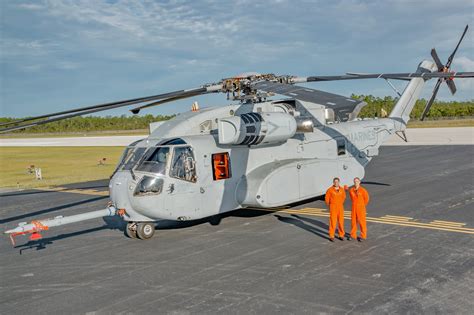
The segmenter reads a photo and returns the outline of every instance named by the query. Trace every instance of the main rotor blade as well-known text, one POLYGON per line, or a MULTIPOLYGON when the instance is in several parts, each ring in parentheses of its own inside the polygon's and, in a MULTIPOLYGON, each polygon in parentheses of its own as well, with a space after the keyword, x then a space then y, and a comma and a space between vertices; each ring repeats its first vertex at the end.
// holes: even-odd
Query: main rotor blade
POLYGON ((0 129, 0 134, 3 133, 29 128, 35 126, 41 125, 74 117, 93 113, 106 110, 113 109, 124 105, 118 104, 120 105, 112 105, 107 108, 99 108, 91 109, 66 115, 58 116, 60 117, 49 118, 42 120, 18 126, 16 126, 0 129))
POLYGON ((458 49, 468 29, 468 25, 467 24, 462 35, 460 39, 457 44, 457 45, 452 53, 449 57, 447 62, 446 65, 447 68, 450 68, 451 64, 458 49))
POLYGON ((423 121, 430 109, 435 99, 441 84, 443 81, 442 79, 438 79, 438 80, 434 88, 433 93, 430 99, 426 105, 422 114, 420 118, 421 121, 423 121))
MULTIPOLYGON (((43 120, 11 127, 0 129, 0 133, 5 133, 11 131, 19 130, 52 122, 98 112, 117 108, 133 104, 140 103, 151 100, 168 96, 167 100, 171 101, 175 98, 184 98, 197 95, 218 92, 222 87, 222 85, 218 84, 194 89, 171 92, 150 97, 140 98, 141 101, 137 101, 137 99, 125 101, 103 104, 97 106, 93 106, 62 112, 63 114, 54 113, 54 115, 44 115, 22 120, 22 122, 25 122, 42 118, 47 118, 43 120)), ((14 123, 18 123, 21 121, 17 121, 14 123)))
POLYGON ((419 73, 416 72, 412 73, 387 73, 365 74, 355 74, 355 73, 343 75, 333 76, 319 76, 301 77, 297 77, 292 79, 292 83, 308 82, 331 81, 347 80, 368 79, 382 78, 385 79, 393 79, 408 80, 412 78, 418 78, 418 77, 427 79, 438 78, 474 78, 474 72, 461 72, 447 73, 439 72, 429 73, 431 72, 423 73, 419 73))
POLYGON ((434 47, 431 51, 431 55, 436 64, 438 68, 438 71, 442 71, 444 67, 444 66, 439 58, 437 53, 434 47))
POLYGON ((95 105, 63 111, 32 117, 27 118, 2 124, 2 126, 5 126, 17 124, 44 118, 48 118, 73 113, 78 113, 83 111, 87 111, 93 109, 107 110, 112 108, 116 108, 129 105, 137 104, 149 101, 166 98, 174 97, 189 93, 191 92, 199 94, 204 94, 208 92, 215 92, 213 91, 207 91, 214 86, 209 86, 207 87, 203 87, 192 89, 175 91, 156 95, 132 99, 106 103, 95 105))
POLYGON ((143 109, 148 108, 154 106, 162 105, 162 104, 190 97, 195 96, 202 94, 203 93, 190 93, 192 92, 178 96, 168 98, 164 99, 154 102, 137 107, 130 110, 133 114, 138 114, 142 108, 143 109))

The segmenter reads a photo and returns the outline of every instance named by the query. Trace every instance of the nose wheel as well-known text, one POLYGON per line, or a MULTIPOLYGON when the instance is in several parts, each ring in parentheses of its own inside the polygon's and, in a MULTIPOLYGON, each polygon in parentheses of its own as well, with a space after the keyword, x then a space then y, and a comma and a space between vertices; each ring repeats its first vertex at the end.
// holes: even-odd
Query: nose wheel
POLYGON ((128 222, 125 231, 126 236, 130 238, 137 238, 142 240, 146 240, 152 238, 154 234, 155 230, 155 225, 151 223, 145 222, 128 222))
POLYGON ((137 237, 137 233, 136 231, 137 227, 137 223, 135 222, 128 222, 125 229, 125 234, 127 237, 136 239, 137 237))
POLYGON ((144 240, 149 239, 153 236, 155 231, 155 227, 154 224, 143 222, 139 222, 141 223, 137 223, 137 227, 136 232, 138 238, 144 240))

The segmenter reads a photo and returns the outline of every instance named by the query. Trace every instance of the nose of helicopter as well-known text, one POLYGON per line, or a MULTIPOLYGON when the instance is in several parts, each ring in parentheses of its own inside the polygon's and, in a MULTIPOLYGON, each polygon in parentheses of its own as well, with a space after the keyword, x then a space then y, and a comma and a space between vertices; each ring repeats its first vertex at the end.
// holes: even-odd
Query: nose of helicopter
POLYGON ((131 208, 130 200, 129 195, 133 193, 134 186, 133 179, 130 172, 116 172, 109 182, 109 192, 110 198, 113 203, 117 209, 123 209, 130 210, 131 208))

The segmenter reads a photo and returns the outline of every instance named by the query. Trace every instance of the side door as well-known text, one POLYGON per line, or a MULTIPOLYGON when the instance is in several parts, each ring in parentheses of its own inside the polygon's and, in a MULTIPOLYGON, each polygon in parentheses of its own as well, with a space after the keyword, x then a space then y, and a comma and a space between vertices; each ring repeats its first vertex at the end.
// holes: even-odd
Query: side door
POLYGON ((200 218, 199 212, 200 208, 200 203, 196 201, 197 195, 199 191, 199 187, 197 183, 196 161, 192 147, 187 145, 182 145, 178 146, 174 146, 172 152, 169 174, 166 186, 164 188, 164 192, 167 196, 164 203, 164 208, 179 220, 190 220, 200 218))

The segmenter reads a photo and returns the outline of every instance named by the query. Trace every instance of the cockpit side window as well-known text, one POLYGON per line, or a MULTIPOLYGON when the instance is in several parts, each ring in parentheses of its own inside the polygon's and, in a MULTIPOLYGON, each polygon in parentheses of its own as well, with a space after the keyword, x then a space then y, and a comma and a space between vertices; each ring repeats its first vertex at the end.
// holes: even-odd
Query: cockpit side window
POLYGON ((171 166, 170 176, 176 178, 192 182, 196 182, 197 177, 196 174, 195 160, 192 148, 189 146, 183 146, 181 147, 175 147, 172 161, 171 166))
POLYGON ((143 160, 135 170, 138 171, 148 172, 158 174, 166 174, 166 169, 167 163, 170 151, 170 147, 158 147, 156 148, 152 148, 148 150, 143 160))

